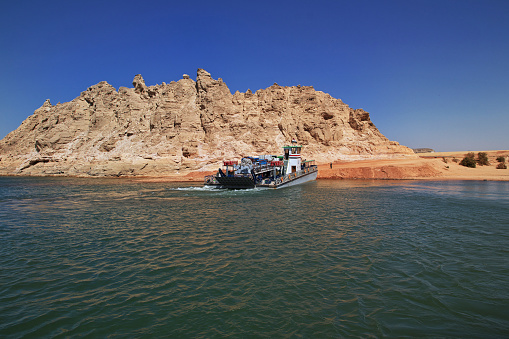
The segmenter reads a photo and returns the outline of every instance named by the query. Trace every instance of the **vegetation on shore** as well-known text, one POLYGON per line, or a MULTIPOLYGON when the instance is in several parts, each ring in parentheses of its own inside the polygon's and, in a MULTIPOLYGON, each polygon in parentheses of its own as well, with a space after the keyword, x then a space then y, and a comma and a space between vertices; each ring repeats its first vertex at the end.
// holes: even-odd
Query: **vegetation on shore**
MULTIPOLYGON (((477 164, 481 166, 489 166, 490 164, 488 158, 488 154, 485 152, 479 152, 477 155, 477 160, 475 160, 475 154, 474 152, 470 152, 463 158, 459 164, 466 167, 476 168, 477 164)), ((502 158, 504 157, 500 157, 498 158, 502 158)))
POLYGON ((475 154, 472 152, 470 152, 461 160, 459 164, 463 166, 472 168, 476 168, 475 154))
POLYGON ((495 159, 499 162, 496 167, 498 169, 507 169, 507 165, 505 163, 505 159, 506 161, 505 157, 501 156, 500 156, 495 159))

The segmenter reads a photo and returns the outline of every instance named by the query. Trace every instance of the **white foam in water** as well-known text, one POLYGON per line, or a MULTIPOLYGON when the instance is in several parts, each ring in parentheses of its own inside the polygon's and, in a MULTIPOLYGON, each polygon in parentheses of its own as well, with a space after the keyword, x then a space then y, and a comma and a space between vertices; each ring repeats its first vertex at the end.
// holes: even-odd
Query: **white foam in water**
POLYGON ((218 190, 217 188, 208 186, 191 186, 189 187, 185 187, 169 188, 169 190, 186 191, 213 191, 218 190))
POLYGON ((265 190, 263 188, 255 187, 256 188, 237 190, 221 189, 211 186, 189 186, 191 187, 186 187, 168 188, 168 190, 179 191, 205 192, 231 193, 235 192, 238 193, 253 192, 265 190))

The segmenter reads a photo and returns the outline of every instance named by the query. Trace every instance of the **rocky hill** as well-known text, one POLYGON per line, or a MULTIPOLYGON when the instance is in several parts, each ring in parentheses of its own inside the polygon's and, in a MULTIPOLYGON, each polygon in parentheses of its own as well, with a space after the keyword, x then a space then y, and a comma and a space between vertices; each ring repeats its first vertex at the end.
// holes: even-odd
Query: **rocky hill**
POLYGON ((217 168, 223 159, 235 159, 245 155, 268 154, 281 154, 281 147, 295 138, 304 146, 304 156, 324 163, 341 159, 382 158, 398 156, 412 156, 412 150, 384 137, 370 120, 369 114, 361 109, 353 109, 341 101, 308 86, 283 87, 276 84, 258 91, 232 94, 222 79, 215 80, 204 69, 198 69, 196 82, 186 75, 180 81, 147 87, 141 75, 136 75, 133 81, 134 88, 120 87, 118 91, 105 81, 89 88, 71 102, 53 105, 48 100, 16 129, 0 141, 0 174, 104 176, 139 175, 165 175, 217 168))

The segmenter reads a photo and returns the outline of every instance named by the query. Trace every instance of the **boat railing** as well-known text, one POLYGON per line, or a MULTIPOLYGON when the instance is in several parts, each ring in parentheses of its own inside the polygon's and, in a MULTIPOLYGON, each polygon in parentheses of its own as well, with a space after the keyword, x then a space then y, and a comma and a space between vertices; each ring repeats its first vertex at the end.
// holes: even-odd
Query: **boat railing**
POLYGON ((271 163, 266 163, 268 164, 259 165, 255 165, 253 168, 255 172, 256 173, 265 172, 273 169, 278 167, 272 165, 271 163))
POLYGON ((262 186, 271 187, 276 187, 281 185, 287 182, 292 181, 308 174, 317 171, 317 167, 315 166, 311 166, 303 169, 299 171, 291 173, 288 174, 283 176, 279 176, 275 178, 267 178, 261 179, 260 183, 258 185, 262 186))
POLYGON ((287 182, 291 180, 295 180, 295 179, 303 176, 310 173, 318 171, 316 166, 313 166, 302 169, 302 170, 287 174, 283 177, 283 182, 287 182))

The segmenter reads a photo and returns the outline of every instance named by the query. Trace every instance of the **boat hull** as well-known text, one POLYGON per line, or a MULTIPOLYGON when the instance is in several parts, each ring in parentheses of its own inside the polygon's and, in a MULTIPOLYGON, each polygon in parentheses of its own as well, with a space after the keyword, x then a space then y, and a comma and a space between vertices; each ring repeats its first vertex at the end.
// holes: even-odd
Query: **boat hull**
POLYGON ((234 189, 248 189, 256 187, 256 186, 252 178, 248 177, 239 177, 217 176, 216 179, 219 183, 221 188, 234 189))
POLYGON ((273 187, 277 189, 301 184, 311 181, 318 179, 317 178, 318 171, 313 171, 315 172, 308 173, 297 178, 283 183, 275 187, 273 187))
POLYGON ((302 184, 311 181, 316 180, 318 172, 316 167, 311 167, 297 172, 286 175, 277 179, 267 180, 257 183, 255 183, 252 176, 226 176, 218 175, 214 176, 212 181, 211 176, 206 177, 205 185, 225 189, 251 189, 257 187, 259 188, 276 189, 302 184))

